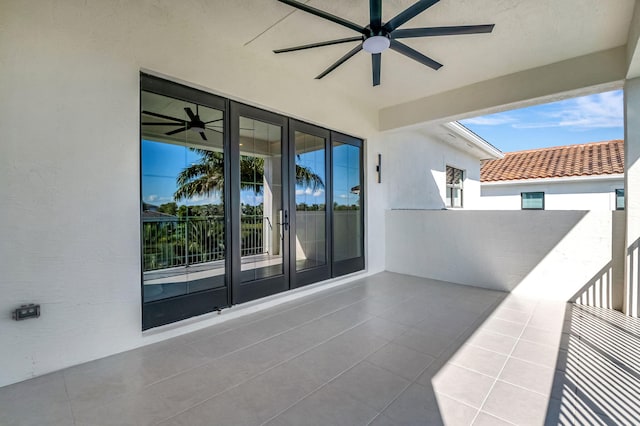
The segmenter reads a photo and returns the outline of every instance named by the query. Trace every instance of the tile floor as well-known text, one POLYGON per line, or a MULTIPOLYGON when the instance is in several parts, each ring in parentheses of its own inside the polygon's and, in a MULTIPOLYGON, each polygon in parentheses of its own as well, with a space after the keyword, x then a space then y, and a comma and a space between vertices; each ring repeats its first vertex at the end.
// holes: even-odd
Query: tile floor
POLYGON ((517 298, 498 292, 390 273, 383 273, 167 341, 78 366, 0 389, 0 425, 298 425, 465 425, 612 424, 638 424, 640 323, 611 311, 517 298))

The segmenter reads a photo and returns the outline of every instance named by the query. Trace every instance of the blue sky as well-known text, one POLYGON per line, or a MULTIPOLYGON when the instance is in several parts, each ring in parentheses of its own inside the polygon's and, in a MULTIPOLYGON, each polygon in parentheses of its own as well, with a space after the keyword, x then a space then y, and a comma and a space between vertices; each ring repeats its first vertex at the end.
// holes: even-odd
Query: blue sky
POLYGON ((617 139, 624 139, 623 116, 623 94, 621 90, 576 98, 463 120, 459 122, 467 127, 502 151, 506 152, 617 139))
MULTIPOLYGON (((182 146, 143 140, 142 145, 142 185, 143 201, 157 206, 174 201, 173 195, 177 189, 176 177, 180 172, 191 164, 198 163, 201 158, 200 154, 182 146)), ((358 149, 349 145, 340 145, 333 149, 335 167, 334 188, 334 201, 344 205, 357 204, 359 196, 349 190, 359 183, 358 156, 358 149)), ((309 168, 318 174, 322 180, 326 182, 324 170, 324 151, 312 151, 300 155, 297 159, 298 164, 309 168)), ((296 185, 296 203, 317 204, 324 204, 326 199, 324 189, 313 190, 309 188, 296 185)), ((188 200, 181 200, 180 204, 194 205, 213 204, 220 203, 220 196, 216 194, 209 197, 193 197, 188 200)), ((243 190, 241 194, 241 202, 245 204, 257 205, 263 202, 263 195, 249 190, 243 190)))

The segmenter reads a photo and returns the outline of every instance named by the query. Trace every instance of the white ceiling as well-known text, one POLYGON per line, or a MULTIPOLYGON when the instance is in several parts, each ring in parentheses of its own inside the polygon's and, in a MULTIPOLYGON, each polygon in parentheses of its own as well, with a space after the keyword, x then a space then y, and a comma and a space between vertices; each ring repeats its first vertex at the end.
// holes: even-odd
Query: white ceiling
MULTIPOLYGON (((495 23, 495 30, 490 34, 451 36, 403 40, 407 44, 445 65, 437 72, 390 50, 383 52, 381 86, 371 87, 371 55, 361 52, 323 79, 313 83, 341 91, 349 96, 382 108, 508 74, 623 45, 626 41, 635 0, 442 0, 400 28, 431 26, 466 25, 495 23)), ((274 49, 358 35, 353 31, 273 0, 237 0, 216 2, 215 8, 205 11, 216 16, 216 39, 225 39, 232 47, 250 50, 257 62, 267 61, 311 80, 357 44, 351 43, 277 55, 272 53, 274 49)), ((307 4, 363 25, 368 22, 368 0, 310 0, 307 4)), ((415 2, 411 0, 384 0, 383 5, 383 20, 389 19, 415 2)))

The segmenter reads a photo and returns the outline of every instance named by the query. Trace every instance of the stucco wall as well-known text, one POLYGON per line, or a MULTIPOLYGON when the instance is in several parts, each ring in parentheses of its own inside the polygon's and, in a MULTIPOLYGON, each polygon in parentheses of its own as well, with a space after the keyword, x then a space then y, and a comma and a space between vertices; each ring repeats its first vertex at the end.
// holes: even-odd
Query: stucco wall
POLYGON ((481 191, 480 208, 488 210, 521 210, 521 192, 545 192, 545 210, 616 210, 615 190, 624 188, 624 183, 622 179, 565 182, 545 183, 497 184, 481 184, 481 191))
MULTIPOLYGON (((2 135, 0 146, 0 222, 0 326, 0 386, 156 341, 209 323, 143 336, 141 330, 139 211, 139 71, 147 70, 224 95, 371 140, 375 147, 377 116, 373 106, 360 104, 314 80, 290 74, 287 69, 263 63, 254 54, 242 49, 243 40, 227 39, 224 28, 245 22, 231 2, 217 2, 215 9, 195 0, 177 2, 150 2, 2 1, 0 17, 0 127, 2 135), (29 301, 42 304, 41 319, 12 322, 9 310, 29 301)), ((367 253, 375 271, 384 268, 384 244, 368 237, 367 253)), ((367 214, 377 231, 384 226, 383 213, 367 214)), ((375 206, 376 189, 367 194, 368 208, 375 206)), ((252 13, 274 13, 268 5, 258 6, 252 13)))
MULTIPOLYGON (((602 274, 603 268, 610 268, 612 264, 620 265, 612 260, 612 225, 614 212, 602 211, 410 211, 390 210, 386 214, 387 269, 391 271, 458 283, 512 292, 524 295, 567 301, 580 294, 602 274)), ((618 281, 616 291, 622 290, 618 281)))
POLYGON ((463 208, 468 209, 479 208, 480 194, 480 160, 470 154, 457 149, 452 146, 417 131, 403 131, 385 134, 382 179, 388 190, 388 207, 396 209, 445 209, 446 197, 446 165, 465 170, 465 178, 463 184, 463 208))

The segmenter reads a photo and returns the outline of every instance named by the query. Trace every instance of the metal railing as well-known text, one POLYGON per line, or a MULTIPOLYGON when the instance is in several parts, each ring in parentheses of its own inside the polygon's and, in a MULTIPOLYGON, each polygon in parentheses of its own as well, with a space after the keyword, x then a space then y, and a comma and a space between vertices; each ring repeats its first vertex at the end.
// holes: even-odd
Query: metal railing
MULTIPOLYGON (((207 217, 156 219, 143 220, 143 268, 144 272, 175 267, 183 267, 221 260, 225 259, 225 235, 224 216, 211 216, 207 217)), ((241 256, 264 254, 269 252, 268 243, 272 226, 269 218, 261 215, 241 215, 241 256)))

